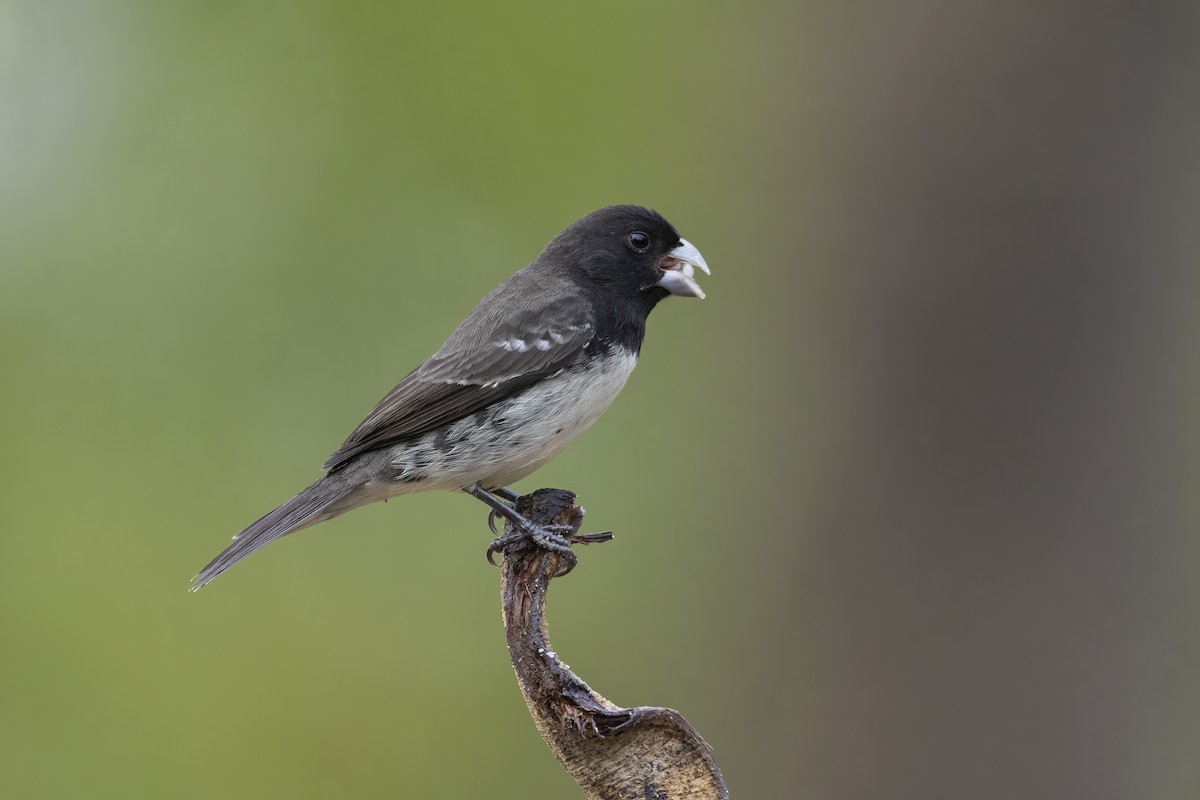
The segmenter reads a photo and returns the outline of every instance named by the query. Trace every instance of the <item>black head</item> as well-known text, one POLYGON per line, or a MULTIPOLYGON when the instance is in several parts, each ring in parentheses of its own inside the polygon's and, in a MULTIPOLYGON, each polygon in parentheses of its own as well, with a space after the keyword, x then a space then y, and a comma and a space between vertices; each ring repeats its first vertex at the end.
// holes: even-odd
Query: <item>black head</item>
POLYGON ((623 205, 602 208, 576 221, 552 241, 537 260, 567 273, 582 287, 597 290, 615 301, 629 301, 648 310, 669 294, 704 297, 692 276, 694 266, 708 272, 701 255, 680 236, 673 226, 655 211, 638 206, 623 205))

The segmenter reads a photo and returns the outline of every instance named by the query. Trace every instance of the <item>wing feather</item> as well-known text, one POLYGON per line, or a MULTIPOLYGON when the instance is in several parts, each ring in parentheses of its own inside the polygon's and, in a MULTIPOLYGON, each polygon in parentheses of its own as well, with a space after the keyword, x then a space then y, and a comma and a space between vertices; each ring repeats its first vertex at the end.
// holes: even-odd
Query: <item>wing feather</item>
POLYGON ((513 313, 511 299, 527 299, 510 278, 484 300, 429 360, 405 377, 375 407, 324 465, 333 471, 361 453, 412 439, 436 428, 464 418, 493 403, 506 398, 563 369, 588 345, 595 333, 591 307, 582 298, 565 293, 542 304, 513 313))

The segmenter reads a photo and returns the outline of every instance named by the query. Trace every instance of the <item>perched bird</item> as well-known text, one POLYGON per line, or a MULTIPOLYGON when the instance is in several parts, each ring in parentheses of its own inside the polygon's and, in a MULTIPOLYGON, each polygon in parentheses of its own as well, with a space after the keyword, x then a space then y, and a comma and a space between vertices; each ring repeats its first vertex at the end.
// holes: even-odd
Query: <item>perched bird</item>
POLYGON ((637 362, 649 313, 667 295, 704 298, 693 271, 710 272, 701 254, 656 212, 636 206, 611 206, 582 217, 553 239, 533 262, 498 285, 471 312, 433 356, 409 374, 381 400, 324 465, 326 474, 299 494, 247 527, 193 579, 193 591, 275 539, 376 501, 423 490, 462 490, 481 500, 541 545, 566 550, 558 533, 521 517, 511 505, 519 495, 506 487, 547 463, 610 406, 637 362))

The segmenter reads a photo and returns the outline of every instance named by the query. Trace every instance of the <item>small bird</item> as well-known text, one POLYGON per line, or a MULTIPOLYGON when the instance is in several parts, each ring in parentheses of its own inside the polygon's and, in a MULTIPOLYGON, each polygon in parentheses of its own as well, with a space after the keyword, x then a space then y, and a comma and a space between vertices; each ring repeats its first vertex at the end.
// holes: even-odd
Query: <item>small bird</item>
POLYGON ((327 473, 299 494, 248 526, 193 579, 193 591, 272 541, 370 503, 422 490, 462 490, 481 500, 543 547, 570 552, 558 531, 540 527, 518 514, 512 506, 519 495, 507 487, 537 470, 598 419, 619 393, 637 362, 649 313, 667 295, 704 298, 694 270, 710 271, 699 251, 654 210, 623 204, 600 209, 580 219, 556 236, 533 262, 498 285, 466 317, 443 345, 385 396, 323 465, 327 473))

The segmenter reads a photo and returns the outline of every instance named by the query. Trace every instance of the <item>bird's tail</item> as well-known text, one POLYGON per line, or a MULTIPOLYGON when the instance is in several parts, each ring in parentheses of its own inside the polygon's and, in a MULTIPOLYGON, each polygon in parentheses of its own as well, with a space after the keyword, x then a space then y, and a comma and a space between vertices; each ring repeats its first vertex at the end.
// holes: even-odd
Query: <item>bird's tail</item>
POLYGON ((191 591, 197 590, 227 569, 276 539, 341 514, 354 506, 349 501, 357 486, 337 473, 323 477, 291 499, 251 524, 235 536, 233 542, 200 571, 193 581, 191 591))

